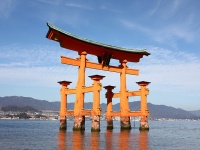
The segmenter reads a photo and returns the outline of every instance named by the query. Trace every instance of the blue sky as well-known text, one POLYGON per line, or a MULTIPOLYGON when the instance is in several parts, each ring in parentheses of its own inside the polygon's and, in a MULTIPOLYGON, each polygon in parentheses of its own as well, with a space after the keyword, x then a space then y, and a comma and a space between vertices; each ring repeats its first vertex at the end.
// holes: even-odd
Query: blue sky
MULTIPOLYGON (((143 80, 150 81, 149 89, 148 102, 155 104, 162 104, 188 110, 200 110, 200 19, 199 0, 176 0, 172 1, 164 0, 154 0, 150 1, 146 0, 129 0, 125 1, 113 0, 108 1, 104 0, 99 1, 85 0, 83 1, 71 0, 1 0, 0 11, 0 30, 1 34, 0 43, 0 96, 27 96, 43 100, 54 101, 60 100, 59 90, 60 86, 56 81, 67 80, 73 82, 68 88, 75 88, 77 77, 77 67, 65 65, 60 63, 60 55, 75 58, 79 55, 75 52, 60 48, 59 44, 54 41, 49 40, 45 37, 48 30, 46 23, 48 22, 61 29, 81 37, 103 43, 126 48, 141 49, 145 48, 152 54, 147 57, 143 57, 139 63, 128 63, 129 68, 135 68, 140 70, 139 76, 133 76, 127 75, 127 89, 131 91, 139 88, 135 82, 143 80)), ((116 86, 114 92, 119 92, 119 74, 86 69, 86 76, 97 74, 106 75, 102 82, 103 86, 110 84, 116 86)), ((101 102, 107 102, 104 97, 105 91, 101 91, 101 102)), ((86 94, 86 101, 92 101, 92 94, 86 94)), ((87 58, 91 61, 97 60, 96 58, 87 54, 87 58)), ((86 78, 86 86, 90 86, 92 83, 89 78, 86 78)), ((75 95, 69 96, 69 102, 74 102, 75 95)), ((132 101, 139 100, 139 97, 134 97, 129 99, 132 101)), ((118 61, 112 61, 113 64, 118 65, 118 61)), ((117 98, 114 102, 120 102, 117 98)))

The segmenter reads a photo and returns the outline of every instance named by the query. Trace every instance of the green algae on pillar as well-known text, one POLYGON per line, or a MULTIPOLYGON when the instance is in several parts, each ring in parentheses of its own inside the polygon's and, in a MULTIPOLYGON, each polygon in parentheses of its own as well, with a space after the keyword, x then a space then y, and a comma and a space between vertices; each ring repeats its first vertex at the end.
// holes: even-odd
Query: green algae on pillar
POLYGON ((113 130, 113 123, 112 116, 107 116, 107 130, 113 130))
POLYGON ((65 118, 61 118, 60 121, 60 128, 58 129, 62 130, 66 130, 67 129, 66 116, 65 118))

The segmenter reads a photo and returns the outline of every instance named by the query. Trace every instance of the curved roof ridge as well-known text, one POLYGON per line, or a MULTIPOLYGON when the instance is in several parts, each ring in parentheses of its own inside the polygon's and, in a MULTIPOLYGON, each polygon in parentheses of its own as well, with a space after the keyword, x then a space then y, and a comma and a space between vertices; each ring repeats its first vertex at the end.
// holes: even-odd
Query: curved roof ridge
POLYGON ((145 55, 147 55, 151 54, 147 52, 146 49, 137 50, 135 49, 124 48, 116 46, 113 46, 111 45, 98 42, 84 38, 80 37, 65 31, 60 29, 49 23, 47 23, 47 25, 48 27, 60 32, 64 34, 72 37, 85 42, 100 46, 102 46, 113 49, 125 51, 130 52, 137 52, 135 53, 140 52, 138 53, 142 52, 147 54, 145 55))

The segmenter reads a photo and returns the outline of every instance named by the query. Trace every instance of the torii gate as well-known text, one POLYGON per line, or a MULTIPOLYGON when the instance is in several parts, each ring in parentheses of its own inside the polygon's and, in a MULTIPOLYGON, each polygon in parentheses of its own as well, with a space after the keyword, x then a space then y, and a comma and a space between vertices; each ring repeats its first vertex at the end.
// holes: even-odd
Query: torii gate
POLYGON ((135 69, 131 69, 126 66, 127 62, 139 62, 140 58, 151 54, 143 50, 139 50, 127 49, 109 45, 104 44, 96 42, 76 36, 57 28, 51 24, 47 23, 49 30, 45 38, 59 42, 61 47, 78 52, 79 56, 77 59, 68 58, 68 57, 61 56, 61 63, 75 66, 79 66, 77 84, 75 89, 69 89, 68 86, 71 82, 69 81, 63 81, 57 82, 62 85, 61 91, 60 120, 60 130, 66 130, 66 116, 74 116, 74 123, 73 130, 85 130, 85 115, 92 115, 92 124, 91 131, 100 131, 100 118, 101 113, 100 102, 100 92, 102 88, 100 81, 104 78, 104 76, 98 75, 89 76, 95 83, 89 87, 85 87, 85 68, 89 68, 107 71, 120 73, 120 93, 112 93, 112 89, 115 87, 109 85, 104 87, 107 91, 106 95, 107 101, 107 109, 106 113, 107 121, 107 129, 113 129, 112 116, 120 116, 121 128, 123 130, 131 130, 130 116, 141 116, 140 125, 140 130, 149 130, 148 121, 149 112, 147 106, 147 102, 146 97, 148 94, 148 90, 146 87, 150 82, 141 81, 136 83, 140 86, 140 91, 134 91, 128 92, 126 86, 126 74, 135 75, 139 75, 139 70, 135 69), (138 111, 130 111, 129 107, 128 98, 130 96, 141 96, 141 109, 138 111), (84 110, 84 93, 93 91, 93 106, 91 110, 84 110), (76 94, 76 98, 74 106, 74 110, 67 110, 67 94, 76 94), (120 98, 120 112, 112 112, 112 98, 120 98), (98 63, 88 61, 86 58, 87 54, 95 55, 98 59, 98 63), (119 66, 110 66, 110 59, 115 59, 119 60, 120 64, 119 66))

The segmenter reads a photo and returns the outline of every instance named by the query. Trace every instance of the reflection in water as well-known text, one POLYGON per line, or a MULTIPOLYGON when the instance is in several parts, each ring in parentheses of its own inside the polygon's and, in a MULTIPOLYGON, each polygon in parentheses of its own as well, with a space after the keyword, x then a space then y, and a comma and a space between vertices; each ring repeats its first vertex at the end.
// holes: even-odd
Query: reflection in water
POLYGON ((129 148, 131 143, 128 142, 133 140, 129 139, 133 137, 130 137, 130 131, 128 131, 124 130, 126 131, 121 131, 119 134, 119 140, 120 146, 119 144, 120 150, 127 149, 129 148))
POLYGON ((105 140, 106 145, 106 149, 114 149, 127 150, 132 149, 137 150, 148 150, 148 131, 144 132, 146 131, 135 133, 130 132, 132 131, 122 131, 117 133, 115 132, 110 131, 106 131, 106 142, 105 140))
MULTIPOLYGON (((72 142, 73 146, 73 150, 80 150, 78 149, 82 150, 84 145, 84 132, 79 131, 75 131, 71 134, 73 134, 73 139, 72 137, 73 141, 72 142)), ((68 141, 70 137, 67 137, 67 139, 68 141)))
POLYGON ((126 150, 133 149, 144 150, 148 150, 148 131, 136 132, 136 133, 129 131, 120 131, 116 132, 107 130, 109 131, 105 131, 105 133, 91 132, 81 132, 77 131, 71 132, 63 131, 59 131, 58 136, 58 150, 66 150, 71 149, 75 150, 88 149, 94 150, 101 149, 106 149, 111 150, 109 149, 126 150))
POLYGON ((66 150, 66 131, 59 131, 58 136, 58 149, 61 150, 66 150))
POLYGON ((111 150, 113 146, 112 145, 112 139, 113 141, 112 136, 112 132, 113 134, 112 130, 107 130, 106 133, 106 149, 107 149, 111 150))
POLYGON ((148 150, 148 131, 141 131, 139 135, 139 139, 140 143, 139 142, 140 148, 140 150, 148 150))
POLYGON ((99 143, 101 142, 99 142, 100 136, 99 138, 100 133, 98 132, 91 132, 91 140, 90 138, 91 144, 90 145, 92 150, 98 149, 100 147, 99 143))
POLYGON ((130 136, 130 131, 128 131, 124 130, 126 131, 121 131, 119 134, 119 140, 120 146, 119 144, 120 150, 126 149, 130 149, 128 148, 132 146, 129 144, 132 144, 128 142, 133 140, 129 138, 134 138, 131 136, 136 136, 134 135, 130 136))

